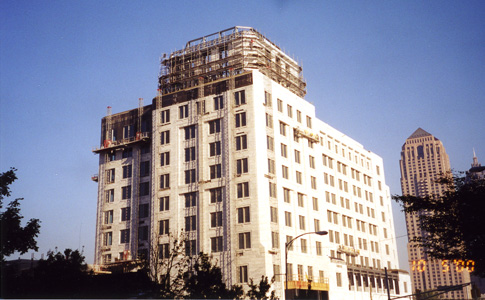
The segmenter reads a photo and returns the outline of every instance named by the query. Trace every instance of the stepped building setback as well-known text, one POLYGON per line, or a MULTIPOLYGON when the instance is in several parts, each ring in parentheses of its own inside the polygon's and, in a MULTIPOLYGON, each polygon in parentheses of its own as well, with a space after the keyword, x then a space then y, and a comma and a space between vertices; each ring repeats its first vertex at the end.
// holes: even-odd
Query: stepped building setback
POLYGON ((302 296, 324 299, 376 299, 387 297, 385 273, 387 267, 389 292, 394 297, 411 294, 409 274, 399 269, 389 189, 385 182, 383 162, 379 156, 367 150, 359 143, 315 117, 315 106, 304 99, 306 88, 301 66, 253 28, 235 27, 188 42, 183 49, 162 57, 157 95, 149 105, 116 114, 109 113, 102 119, 100 146, 93 151, 99 154, 98 199, 95 262, 99 267, 131 261, 152 255, 151 249, 159 249, 163 256, 170 247, 170 235, 186 234, 186 254, 209 253, 216 259, 228 284, 240 284, 246 288, 250 277, 257 281, 263 275, 276 278, 274 288, 278 297, 284 298, 285 273, 289 297, 302 296), (285 267, 285 243, 302 234, 327 230, 327 235, 307 234, 295 240, 288 251, 288 271, 285 267))
MULTIPOLYGON (((447 187, 436 182, 437 179, 451 171, 449 158, 441 141, 419 127, 406 141, 402 147, 400 164, 401 172, 401 183, 403 195, 410 195, 420 197, 431 195, 441 195, 447 187)), ((418 290, 423 291, 436 289, 440 286, 452 286, 470 282, 470 274, 463 268, 455 266, 452 262, 432 259, 425 253, 425 249, 416 246, 411 241, 408 245, 408 255, 410 262, 411 275, 414 291, 418 290)), ((427 234, 420 227, 419 217, 422 213, 406 213, 406 225, 409 239, 427 234)), ((466 287, 462 290, 450 292, 445 294, 446 299, 471 299, 470 287, 466 287)))

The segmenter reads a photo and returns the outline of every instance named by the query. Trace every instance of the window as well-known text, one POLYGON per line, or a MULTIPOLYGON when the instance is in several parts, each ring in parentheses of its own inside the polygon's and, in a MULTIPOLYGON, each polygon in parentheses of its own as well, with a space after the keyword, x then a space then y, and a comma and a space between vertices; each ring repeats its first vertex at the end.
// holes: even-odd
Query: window
POLYGON ((295 151, 295 161, 296 163, 300 163, 300 151, 296 150, 295 151))
POLYGON ((245 232, 243 233, 239 233, 239 249, 247 249, 251 248, 251 236, 250 232, 245 232))
POLYGON ((311 181, 311 188, 316 190, 317 188, 317 184, 316 177, 312 176, 310 177, 311 181))
POLYGON ((268 173, 270 174, 274 174, 276 173, 275 168, 275 161, 272 159, 268 158, 268 173))
POLYGON ((123 173, 123 178, 131 178, 132 176, 132 165, 126 165, 128 166, 124 166, 122 167, 123 173))
POLYGON ((185 207, 191 207, 196 206, 196 192, 192 192, 183 194, 184 195, 185 203, 185 207))
POLYGON ((281 99, 277 99, 277 107, 279 112, 283 112, 283 101, 281 99))
POLYGON ((166 259, 170 257, 169 243, 164 243, 159 245, 159 259, 166 259))
POLYGON ((288 117, 292 118, 293 116, 292 106, 288 104, 287 107, 287 111, 288 117))
POLYGON ((103 263, 105 263, 106 264, 111 262, 112 258, 111 254, 107 254, 103 255, 103 263))
POLYGON ((143 182, 139 184, 139 196, 145 196, 149 195, 150 191, 150 189, 149 182, 143 182))
POLYGON ((267 113, 266 114, 266 127, 271 128, 273 128, 273 119, 272 115, 271 115, 267 113))
POLYGON ((166 189, 170 187, 170 179, 169 174, 162 174, 160 177, 160 189, 166 189))
POLYGON ((169 220, 167 219, 163 220, 160 220, 159 223, 159 235, 168 235, 169 233, 169 220))
POLYGON ((236 128, 246 126, 246 112, 241 112, 243 113, 237 113, 235 116, 235 126, 236 128))
POLYGON ((245 183, 238 183, 237 186, 237 198, 240 198, 249 197, 249 183, 247 182, 243 182, 245 183))
POLYGON ((211 252, 219 252, 223 251, 223 240, 222 236, 217 236, 219 237, 212 237, 211 240, 211 252))
POLYGON ((308 240, 304 239, 299 240, 301 241, 301 252, 303 253, 307 253, 308 251, 307 245, 307 241, 308 240))
POLYGON ((210 213, 211 221, 211 226, 212 228, 219 227, 223 225, 223 218, 222 211, 220 211, 216 212, 210 213))
POLYGON ((305 230, 306 226, 305 221, 305 217, 300 215, 299 218, 299 227, 301 230, 305 230))
POLYGON ((186 170, 184 171, 185 177, 185 184, 189 184, 197 182, 196 181, 196 170, 194 169, 189 169, 191 170, 186 170))
POLYGON ((286 158, 287 156, 287 145, 283 144, 281 144, 281 156, 286 158))
POLYGON ((272 248, 277 249, 279 249, 279 233, 277 232, 271 232, 271 238, 272 244, 272 248))
POLYGON ((281 276, 280 265, 274 264, 273 265, 273 271, 274 277, 276 282, 280 282, 281 280, 281 276))
POLYGON ((209 121, 209 133, 212 134, 221 132, 221 119, 217 119, 215 120, 209 121))
POLYGON ((168 166, 170 163, 170 152, 164 152, 163 154, 162 152, 160 156, 161 160, 161 164, 162 168, 164 166, 168 166))
POLYGON ((140 219, 145 218, 147 218, 149 215, 149 204, 140 204, 139 207, 139 212, 138 214, 140 219))
POLYGON ((188 116, 188 104, 184 105, 183 105, 179 107, 179 119, 187 118, 188 116))
POLYGON ((131 199, 131 185, 127 186, 122 187, 122 200, 131 199))
POLYGON ((214 110, 219 110, 224 108, 224 103, 223 98, 222 96, 218 96, 213 98, 214 100, 214 110))
POLYGON ((341 273, 337 272, 336 275, 336 282, 338 287, 342 287, 342 278, 341 273))
POLYGON ((307 126, 308 128, 312 128, 312 121, 311 117, 307 116, 306 118, 307 126))
POLYGON ((245 223, 250 222, 250 212, 249 207, 242 207, 237 209, 238 215, 238 223, 245 223))
POLYGON ((120 231, 120 243, 129 243, 130 239, 130 231, 129 229, 125 229, 120 231))
POLYGON ((285 226, 292 227, 291 212, 289 212, 285 211, 285 226))
POLYGON ((168 211, 170 207, 170 205, 169 196, 165 196, 160 198, 160 206, 159 210, 162 211, 168 211))
POLYGON ((112 224, 113 222, 113 210, 109 210, 109 211, 104 212, 104 224, 112 224))
POLYGON ((269 196, 272 198, 276 198, 277 194, 276 196, 276 184, 272 182, 269 182, 269 196))
POLYGON ((240 266, 239 269, 239 283, 247 283, 248 281, 248 267, 246 266, 240 266))
POLYGON ((314 197, 312 197, 313 209, 313 210, 317 211, 319 210, 318 205, 318 198, 314 197))
POLYGON ((222 188, 214 188, 209 190, 210 194, 210 199, 211 203, 215 203, 222 202, 222 188))
POLYGON ((297 194, 298 198, 298 206, 300 207, 304 207, 304 195, 300 193, 297 194))
POLYGON ((210 156, 212 157, 217 155, 221 155, 221 142, 219 141, 217 141, 209 144, 210 156))
POLYGON ((316 253, 318 256, 322 256, 322 243, 318 241, 316 243, 316 253))
POLYGON ((188 147, 190 148, 185 148, 185 162, 187 162, 192 161, 196 159, 196 151, 195 147, 188 147))
POLYGON ((123 127, 123 137, 124 139, 128 139, 134 137, 134 125, 128 125, 123 127))
POLYGON ((107 183, 114 183, 115 181, 115 169, 110 169, 106 171, 107 174, 106 178, 107 176, 107 183))
POLYGON ((315 159, 314 157, 310 155, 309 158, 309 164, 310 168, 315 169, 315 159))
POLYGON ((302 116, 301 111, 297 110, 297 120, 300 124, 301 122, 301 114, 302 116))
POLYGON ((146 146, 141 146, 141 152, 142 156, 143 154, 147 154, 150 153, 151 150, 150 145, 144 145, 146 146))
POLYGON ((192 231, 196 230, 196 217, 194 214, 193 216, 189 216, 185 217, 185 232, 192 231))
POLYGON ((112 232, 106 232, 104 235, 104 240, 103 242, 104 246, 111 246, 112 244, 112 232))
POLYGON ((284 202, 289 203, 290 203, 290 190, 286 188, 283 188, 284 202))
POLYGON ((280 134, 284 136, 286 136, 286 130, 288 125, 280 121, 280 134))
POLYGON ((236 136, 235 141, 236 139, 236 150, 240 150, 247 149, 247 135, 239 135, 241 136, 236 136))
POLYGON ((142 161, 140 164, 140 177, 144 177, 149 175, 150 173, 150 161, 142 161))
POLYGON ((277 225, 278 221, 278 209, 275 207, 270 207, 270 220, 272 223, 276 223, 277 225))
POLYGON ((273 151, 274 151, 274 138, 270 136, 267 136, 267 149, 273 151))
MULTIPOLYGON (((288 244, 293 238, 293 236, 286 236, 286 244, 288 244)), ((288 251, 293 251, 293 244, 292 244, 288 247, 288 251)), ((288 270, 292 269, 290 267, 289 266, 288 270)))
POLYGON ((302 184, 302 173, 298 171, 296 171, 296 181, 298 184, 302 184))
POLYGON ((235 105, 238 106, 244 104, 246 104, 245 91, 246 90, 242 90, 234 93, 235 99, 235 105))
POLYGON ((243 173, 248 173, 248 158, 244 158, 242 159, 238 159, 236 162, 236 174, 239 175, 243 173))
POLYGON ((170 110, 168 109, 166 110, 161 111, 161 123, 164 124, 169 123, 170 121, 170 110))
POLYGON ((286 179, 290 178, 289 177, 288 172, 288 167, 283 165, 282 168, 282 177, 286 179))
POLYGON ((184 136, 185 140, 189 140, 190 139, 195 138, 196 134, 196 127, 195 125, 191 125, 191 126, 184 127, 184 136))
POLYGON ((272 107, 272 100, 271 93, 270 93, 266 91, 265 92, 264 96, 265 94, 264 102, 265 100, 264 104, 268 107, 272 107))
POLYGON ((318 219, 314 219, 314 228, 315 230, 313 231, 317 232, 320 231, 320 220, 318 219))
MULTIPOLYGON (((215 165, 211 165, 210 168, 210 179, 214 179, 221 178, 221 172, 222 172, 221 168, 221 164, 217 164, 215 165)), ((194 171, 195 173, 195 170, 194 171)))
POLYGON ((148 239, 148 226, 142 226, 138 227, 138 241, 147 241, 148 239))
POLYGON ((169 130, 161 132, 161 145, 169 144, 170 142, 170 131, 169 130))
POLYGON ((122 158, 127 158, 132 157, 133 150, 131 149, 133 148, 127 148, 123 150, 122 154, 122 158))
POLYGON ((111 189, 106 191, 106 201, 107 203, 115 201, 114 200, 114 189, 111 189))
POLYGON ((185 243, 185 254, 188 256, 192 255, 196 255, 197 253, 196 244, 196 240, 186 240, 185 243))

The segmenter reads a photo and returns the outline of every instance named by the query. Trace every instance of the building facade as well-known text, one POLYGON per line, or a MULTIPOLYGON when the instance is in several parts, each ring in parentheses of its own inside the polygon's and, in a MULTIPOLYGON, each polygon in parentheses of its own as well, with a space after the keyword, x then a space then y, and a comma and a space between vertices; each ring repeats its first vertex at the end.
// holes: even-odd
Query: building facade
POLYGON ((268 39, 250 27, 235 27, 188 42, 185 48, 162 57, 158 94, 150 105, 102 118, 101 146, 94 150, 99 156, 99 185, 95 264, 104 265, 151 255, 150 248, 161 249, 161 254, 170 248, 171 237, 184 231, 186 252, 190 256, 204 251, 216 258, 228 284, 247 284, 250 277, 257 280, 263 275, 276 278, 274 286, 278 297, 284 297, 285 273, 291 296, 307 294, 324 299, 349 299, 360 293, 359 299, 376 299, 387 294, 384 268, 388 269, 389 289, 392 296, 410 294, 410 279, 406 272, 399 269, 389 189, 385 182, 383 160, 350 138, 315 117, 315 107, 304 99, 306 84, 301 74, 302 68, 268 39), (288 252, 288 271, 285 267, 285 243, 302 234, 328 230, 328 235, 307 234, 295 240, 288 252))
MULTIPOLYGON (((403 195, 410 195, 420 197, 431 195, 441 195, 447 187, 436 182, 437 179, 451 171, 449 158, 441 141, 419 127, 406 141, 402 147, 400 164, 401 172, 401 183, 403 195)), ((456 267, 451 261, 431 259, 425 252, 424 248, 416 247, 414 242, 408 242, 408 256, 410 260, 410 267, 413 286, 413 291, 419 290, 423 291, 436 289, 440 286, 452 286, 470 282, 470 275, 464 268, 456 267)), ((420 227, 419 214, 406 213, 406 224, 409 239, 427 234, 420 227)), ((470 288, 466 287, 462 290, 446 293, 445 297, 452 299, 470 299, 470 288)))

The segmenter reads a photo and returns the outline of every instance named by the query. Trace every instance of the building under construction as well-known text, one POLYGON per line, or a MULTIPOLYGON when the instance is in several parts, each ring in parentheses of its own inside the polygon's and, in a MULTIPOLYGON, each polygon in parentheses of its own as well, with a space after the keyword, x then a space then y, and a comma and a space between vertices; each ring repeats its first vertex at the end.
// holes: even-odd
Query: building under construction
POLYGON ((250 277, 257 280, 263 275, 276 278, 274 288, 278 297, 284 297, 285 283, 290 297, 305 295, 320 299, 336 298, 345 299, 351 293, 360 293, 364 299, 384 293, 387 285, 394 296, 409 292, 409 276, 398 268, 396 243, 388 188, 385 183, 381 158, 365 149, 358 143, 315 117, 315 107, 305 100, 306 84, 302 76, 302 68, 276 45, 252 28, 234 27, 188 42, 182 50, 162 56, 158 92, 151 105, 144 106, 141 100, 137 109, 105 116, 102 121, 100 146, 93 151, 99 154, 98 199, 95 263, 101 267, 154 255, 166 256, 174 237, 184 234, 186 255, 207 252, 216 258, 228 285, 240 284, 246 287, 250 277), (297 238, 288 250, 288 265, 285 269, 285 243, 297 238), (384 267, 391 269, 388 283, 384 279, 384 267), (328 235, 313 234, 326 230, 328 235))

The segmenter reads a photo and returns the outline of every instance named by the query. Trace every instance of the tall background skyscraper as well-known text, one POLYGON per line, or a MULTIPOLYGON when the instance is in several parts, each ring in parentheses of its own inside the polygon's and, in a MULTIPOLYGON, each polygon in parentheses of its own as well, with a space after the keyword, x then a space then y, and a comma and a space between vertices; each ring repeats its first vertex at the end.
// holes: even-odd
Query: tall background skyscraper
MULTIPOLYGON (((429 195, 441 195, 446 187, 435 181, 441 176, 451 171, 449 158, 441 141, 429 133, 419 127, 406 141, 402 147, 400 164, 401 172, 401 183, 403 195, 410 195, 419 197, 423 197, 429 195)), ((439 260, 432 259, 425 253, 425 249, 416 246, 414 242, 409 242, 407 247, 410 263, 411 277, 413 285, 413 290, 428 290, 435 289, 439 286, 447 286, 470 282, 470 277, 468 272, 464 270, 460 272, 448 262, 439 260)), ((420 224, 419 217, 422 213, 406 213, 406 223, 409 240, 417 236, 424 236, 425 232, 421 229, 420 224)), ((447 293, 445 296, 451 299, 470 299, 470 291, 468 286, 462 290, 447 293)))

